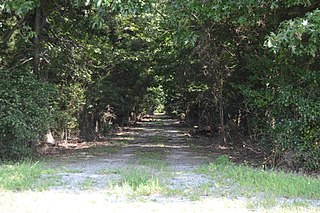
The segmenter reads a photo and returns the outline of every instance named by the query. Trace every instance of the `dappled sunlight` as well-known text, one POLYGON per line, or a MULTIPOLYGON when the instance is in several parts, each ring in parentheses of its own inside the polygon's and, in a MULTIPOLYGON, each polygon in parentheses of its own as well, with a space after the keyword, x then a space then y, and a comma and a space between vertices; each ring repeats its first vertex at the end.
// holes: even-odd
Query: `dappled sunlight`
POLYGON ((148 144, 142 143, 138 143, 134 145, 130 145, 128 146, 133 146, 142 148, 147 147, 152 147, 150 148, 154 147, 156 148, 159 147, 163 148, 176 149, 182 149, 189 148, 189 146, 185 145, 178 145, 162 144, 148 144))
POLYGON ((167 130, 168 133, 180 133, 181 131, 182 130, 178 131, 180 130, 167 130))
POLYGON ((219 145, 218 148, 222 150, 229 150, 231 148, 229 147, 219 145))

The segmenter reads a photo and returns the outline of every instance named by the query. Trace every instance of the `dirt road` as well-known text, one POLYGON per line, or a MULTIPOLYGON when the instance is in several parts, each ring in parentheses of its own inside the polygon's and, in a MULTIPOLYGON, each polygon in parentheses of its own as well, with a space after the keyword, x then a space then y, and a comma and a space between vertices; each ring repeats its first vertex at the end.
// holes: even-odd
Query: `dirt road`
POLYGON ((92 183, 89 188, 95 191, 108 190, 108 186, 106 182, 119 178, 119 170, 128 169, 147 170, 160 176, 164 173, 169 173, 174 174, 173 177, 166 178, 165 184, 169 183, 173 186, 177 185, 184 188, 196 187, 209 179, 201 175, 194 173, 195 169, 202 164, 214 160, 210 157, 210 153, 204 150, 194 149, 190 148, 191 138, 186 129, 180 125, 178 121, 165 116, 156 116, 138 123, 136 126, 125 129, 119 133, 115 134, 109 138, 104 146, 105 141, 97 142, 96 146, 85 149, 79 149, 76 155, 56 159, 48 161, 47 166, 54 168, 59 168, 62 172, 59 173, 63 184, 51 188, 51 190, 66 191, 80 191, 84 182, 89 179, 92 183), (166 171, 161 171, 164 166, 166 171))
POLYGON ((155 116, 144 120, 133 127, 127 128, 103 141, 92 144, 84 143, 75 145, 69 144, 73 151, 57 157, 49 158, 44 162, 45 167, 55 169, 55 174, 42 177, 53 180, 44 191, 34 191, 9 193, 2 193, 0 200, 0 212, 115 212, 214 212, 252 212, 252 207, 248 208, 248 200, 240 197, 221 194, 221 190, 212 177, 197 172, 201 165, 213 162, 216 156, 208 151, 204 146, 196 146, 201 142, 200 138, 195 141, 189 134, 187 130, 176 120, 165 116, 155 116))

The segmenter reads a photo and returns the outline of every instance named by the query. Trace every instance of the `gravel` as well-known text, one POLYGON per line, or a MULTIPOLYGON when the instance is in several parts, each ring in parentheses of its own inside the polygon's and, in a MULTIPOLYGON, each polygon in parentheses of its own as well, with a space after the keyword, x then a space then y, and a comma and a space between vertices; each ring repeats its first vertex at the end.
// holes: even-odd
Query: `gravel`
MULTIPOLYGON (((58 170, 59 181, 55 186, 51 186, 47 191, 39 192, 3 193, 0 196, 7 199, 0 199, 0 212, 108 212, 126 212, 134 210, 145 212, 209 212, 252 212, 252 209, 248 211, 246 199, 234 196, 228 196, 228 193, 232 194, 233 189, 227 189, 217 188, 215 180, 206 175, 196 173, 195 169, 205 163, 214 162, 209 153, 204 150, 195 150, 188 147, 186 142, 189 137, 187 130, 180 126, 176 120, 168 119, 157 125, 153 123, 143 122, 138 126, 127 128, 122 132, 114 136, 120 138, 133 138, 116 153, 96 154, 89 151, 79 152, 76 156, 59 157, 48 160, 45 164, 48 168, 52 168, 58 170), (162 160, 166 162, 168 166, 168 170, 173 174, 165 178, 163 182, 170 190, 195 191, 205 185, 210 187, 210 193, 205 196, 200 196, 200 201, 196 202, 184 197, 184 195, 170 196, 165 196, 160 194, 156 194, 132 200, 128 197, 110 192, 108 183, 119 180, 122 177, 115 171, 124 169, 134 166, 141 169, 146 169, 143 166, 139 167, 138 160, 134 153, 155 151, 154 147, 159 148, 154 142, 149 140, 154 136, 165 137, 169 140, 161 148, 166 150, 162 160), (218 190, 228 192, 225 197, 217 196, 214 192, 218 190), (139 199, 143 199, 142 203, 139 199)), ((284 203, 295 202, 284 198, 279 200, 284 203)), ((313 206, 320 207, 319 202, 314 201, 313 206)), ((259 208, 253 210, 259 212, 259 208)))

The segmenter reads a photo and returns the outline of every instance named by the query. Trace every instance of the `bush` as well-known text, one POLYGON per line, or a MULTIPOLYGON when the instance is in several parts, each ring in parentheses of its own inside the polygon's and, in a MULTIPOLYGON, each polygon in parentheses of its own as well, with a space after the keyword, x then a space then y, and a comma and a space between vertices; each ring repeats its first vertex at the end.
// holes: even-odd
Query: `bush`
POLYGON ((14 70, 2 70, 0 73, 0 159, 9 159, 16 160, 32 154, 32 150, 29 142, 37 140, 40 134, 46 131, 48 127, 49 117, 48 107, 49 103, 49 92, 51 88, 46 84, 37 79, 28 69, 18 69, 14 70))
POLYGON ((319 146, 320 136, 319 130, 320 126, 320 107, 318 83, 320 79, 318 72, 306 69, 291 64, 284 64, 265 58, 256 60, 249 60, 249 70, 254 71, 250 79, 250 83, 239 87, 246 100, 246 104, 251 108, 253 116, 250 119, 251 127, 256 134, 259 141, 263 141, 265 147, 269 148, 276 160, 273 165, 289 166, 292 169, 319 170, 320 144, 319 146))

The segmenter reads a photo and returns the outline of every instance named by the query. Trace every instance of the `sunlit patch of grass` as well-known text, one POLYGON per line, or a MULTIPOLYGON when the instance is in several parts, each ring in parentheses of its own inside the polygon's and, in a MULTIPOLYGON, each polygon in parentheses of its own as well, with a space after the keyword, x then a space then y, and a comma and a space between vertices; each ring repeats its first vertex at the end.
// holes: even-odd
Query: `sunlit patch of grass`
POLYGON ((278 203, 275 197, 271 196, 267 198, 269 199, 252 199, 247 201, 247 203, 246 207, 251 210, 254 211, 256 211, 263 208, 264 209, 269 209, 273 208, 273 207, 278 205, 278 203))
POLYGON ((200 185, 197 191, 198 191, 198 193, 202 196, 207 196, 211 195, 211 190, 212 188, 210 184, 208 183, 204 183, 200 185))
POLYGON ((79 188, 82 190, 89 190, 93 188, 95 183, 95 180, 93 178, 87 177, 83 182, 79 184, 79 188))
POLYGON ((204 197, 209 196, 213 194, 211 191, 212 190, 212 186, 208 183, 199 184, 201 185, 190 187, 185 188, 187 187, 176 186, 166 187, 163 194, 164 195, 168 197, 182 197, 190 200, 191 201, 198 201, 202 199, 204 197))
POLYGON ((177 188, 166 188, 163 194, 164 195, 168 197, 180 197, 184 199, 188 199, 190 201, 197 201, 201 200, 202 194, 197 190, 193 188, 191 189, 184 189, 179 187, 177 188))
POLYGON ((139 165, 147 166, 157 170, 162 171, 166 170, 168 166, 168 164, 165 160, 166 154, 164 151, 165 150, 143 150, 145 151, 140 150, 140 151, 135 152, 135 156, 139 165))
POLYGON ((0 191, 20 191, 33 189, 34 190, 42 190, 46 189, 50 185, 54 185, 56 182, 56 177, 53 170, 44 169, 40 163, 38 162, 25 161, 20 163, 3 163, 0 167, 0 191), (41 179, 44 174, 47 178, 41 179))
POLYGON ((232 188, 232 190, 227 191, 230 195, 239 196, 243 196, 248 198, 253 197, 258 197, 255 203, 251 203, 250 205, 255 205, 259 207, 268 208, 279 204, 279 197, 291 199, 297 198, 308 199, 320 199, 320 179, 318 179, 300 175, 278 171, 266 171, 261 169, 253 168, 247 165, 236 165, 230 161, 227 156, 220 156, 215 163, 205 165, 197 169, 197 172, 209 175, 216 180, 216 186, 226 188, 232 188))
POLYGON ((61 179, 60 175, 52 174, 50 175, 46 175, 41 177, 41 178, 36 181, 32 188, 34 190, 39 191, 43 191, 47 190, 51 187, 56 186, 60 186, 65 184, 62 181, 61 183, 61 179))
POLYGON ((166 196, 170 197, 179 196, 183 197, 187 195, 186 194, 185 190, 179 187, 180 188, 169 188, 167 187, 164 192, 163 194, 166 196))
POLYGON ((145 196, 153 194, 161 193, 163 191, 164 185, 160 182, 159 178, 156 177, 149 172, 141 169, 142 168, 127 168, 120 171, 120 176, 121 176, 120 180, 112 182, 109 183, 110 187, 115 193, 119 192, 124 193, 128 195, 145 196))

